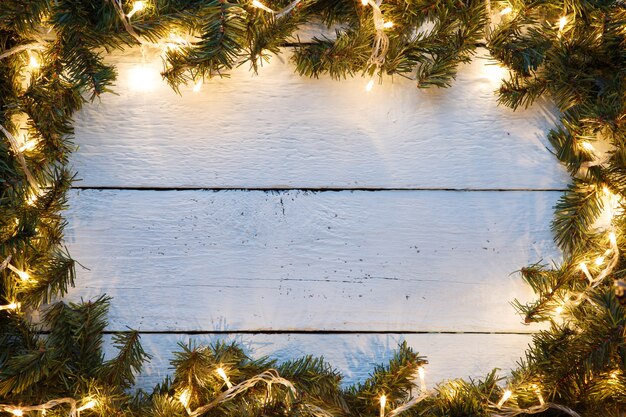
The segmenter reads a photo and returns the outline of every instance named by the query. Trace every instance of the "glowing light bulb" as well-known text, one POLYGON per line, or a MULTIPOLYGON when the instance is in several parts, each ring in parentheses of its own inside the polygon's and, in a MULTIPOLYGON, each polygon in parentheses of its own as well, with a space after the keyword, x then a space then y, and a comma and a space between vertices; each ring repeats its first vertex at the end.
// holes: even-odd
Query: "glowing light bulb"
POLYGON ((15 310, 17 309, 22 305, 19 303, 12 302, 12 303, 6 305, 0 306, 0 311, 3 310, 15 310))
POLYGON ((37 141, 37 140, 32 139, 26 141, 20 146, 19 151, 21 153, 33 150, 36 146, 38 142, 37 141))
POLYGON ((28 196, 26 203, 30 206, 34 206, 37 200, 37 195, 35 194, 30 194, 32 195, 28 196))
POLYGON ((610 374, 610 378, 613 379, 618 379, 618 375, 617 371, 612 371, 610 374))
POLYGON ((127 15, 127 16, 129 19, 136 13, 145 9, 145 2, 143 1, 136 1, 133 3, 133 7, 132 9, 127 15))
POLYGON ((28 281, 30 278, 30 276, 28 272, 22 271, 18 271, 17 274, 23 282, 24 281, 28 281))
POLYGON ((426 390, 425 374, 425 370, 424 367, 420 366, 418 369, 418 374, 420 382, 420 388, 421 394, 424 394, 426 390))
POLYGON ((29 53, 29 62, 28 66, 32 69, 37 69, 41 66, 35 55, 29 53))
POLYGON ((581 262, 579 266, 581 270, 585 275, 590 282, 593 282, 593 279, 591 275, 585 262, 581 262))
POLYGON ((365 90, 368 92, 372 91, 372 90, 374 86, 374 81, 372 78, 366 85, 365 90))
POLYGON ((384 417, 385 415, 386 402, 387 400, 386 395, 382 395, 380 398, 380 417, 384 417))
POLYGON ((226 374, 225 370, 221 367, 218 367, 216 371, 219 376, 223 379, 229 389, 230 389, 234 386, 233 385, 226 374))
POLYGON ((23 411, 19 409, 14 409, 10 411, 12 412, 11 413, 15 416, 23 416, 23 411))
POLYGON ((28 281, 30 278, 30 276, 28 272, 20 270, 15 267, 9 263, 7 266, 9 269, 18 275, 21 280, 24 281, 28 281))
POLYGON ((392 28, 394 26, 393 22, 387 21, 389 22, 384 22, 383 27, 383 28, 388 29, 392 28))
POLYGON ((605 257, 603 256, 599 256, 595 261, 595 265, 599 266, 603 264, 605 260, 605 257))
POLYGON ((510 13, 514 10, 513 9, 512 7, 507 7, 503 9, 500 13, 500 15, 505 15, 510 13))
POLYGON ((538 385, 534 384, 532 386, 536 395, 537 395, 539 401, 541 406, 545 405, 545 402, 540 389, 539 389, 538 385))
POLYGON ((609 240, 612 246, 615 246, 617 243, 616 238, 616 234, 614 232, 610 232, 609 235, 609 240))
POLYGON ((559 32, 562 32, 567 22, 567 18, 566 16, 562 16, 559 20, 559 32))
POLYGON ((257 0, 253 0, 251 4, 255 7, 263 10, 270 13, 275 13, 273 10, 266 6, 264 4, 257 0))
POLYGON ((591 152, 595 150, 594 146, 589 142, 587 141, 582 141, 581 144, 582 148, 586 150, 591 152))
POLYGON ((191 391, 190 393, 189 389, 184 389, 181 393, 179 397, 179 400, 181 403, 185 408, 189 408, 189 405, 191 397, 191 391))
POLYGON ((76 410, 78 411, 81 411, 94 408, 97 404, 98 403, 94 400, 90 400, 76 410))
POLYGON ((501 408, 504 404, 512 395, 512 391, 508 390, 506 390, 503 394, 503 395, 497 404, 497 408, 501 408))
POLYGON ((128 84, 131 90, 142 92, 147 92, 155 90, 160 82, 161 78, 159 74, 159 70, 155 65, 139 64, 134 66, 128 70, 128 84))
POLYGON ((369 0, 361 0, 361 4, 364 6, 367 6, 369 4, 369 0))
POLYGON ((194 93, 198 93, 200 91, 203 84, 203 79, 199 79, 194 85, 192 89, 192 90, 194 93))
POLYGON ((559 306, 555 309, 555 313, 558 315, 561 315, 563 311, 563 306, 559 306))

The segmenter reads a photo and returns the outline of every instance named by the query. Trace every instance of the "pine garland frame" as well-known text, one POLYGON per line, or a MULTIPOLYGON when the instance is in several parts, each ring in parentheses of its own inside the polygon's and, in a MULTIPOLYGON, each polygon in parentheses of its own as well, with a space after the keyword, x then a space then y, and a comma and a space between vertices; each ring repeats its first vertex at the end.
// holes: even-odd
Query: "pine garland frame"
POLYGON ((368 3, 372 10, 353 0, 271 1, 266 11, 247 1, 204 0, 156 0, 130 19, 132 5, 113 0, 5 0, 0 8, 0 137, 0 277, 0 395, 11 402, 0 409, 15 415, 28 412, 28 403, 50 415, 130 415, 192 416, 198 406, 202 415, 277 415, 287 411, 295 415, 377 415, 384 395, 383 415, 465 416, 564 415, 621 416, 626 406, 626 312, 619 302, 624 300, 624 262, 619 253, 626 243, 621 205, 626 189, 626 76, 626 7, 619 1, 550 0, 485 2, 481 0, 441 1, 400 0, 368 3), (246 62, 254 72, 268 53, 278 53, 298 26, 315 19, 329 25, 345 24, 335 40, 321 38, 295 48, 295 69, 302 76, 343 78, 361 73, 373 78, 392 74, 414 78, 419 88, 450 86, 459 63, 468 62, 483 38, 490 12, 503 14, 501 24, 488 31, 486 47, 511 73, 499 90, 499 102, 513 108, 530 105, 542 95, 554 100, 562 113, 560 123, 548 135, 556 156, 568 169, 574 181, 557 206, 552 229, 566 259, 555 269, 536 264, 522 270, 522 275, 537 294, 536 303, 515 305, 527 322, 550 321, 550 330, 536 334, 524 360, 508 382, 514 393, 506 403, 494 371, 481 381, 449 381, 427 396, 412 397, 417 372, 426 360, 403 344, 389 366, 377 368, 367 382, 347 389, 340 389, 340 376, 325 362, 309 357, 279 365, 270 360, 250 360, 237 346, 219 344, 209 347, 181 346, 175 361, 175 379, 157 387, 152 394, 127 392, 147 355, 140 346, 138 332, 129 331, 114 338, 120 356, 104 362, 101 353, 108 301, 105 296, 84 304, 55 303, 46 309, 43 318, 50 332, 44 339, 22 312, 39 308, 74 283, 74 261, 62 246, 64 219, 60 216, 74 175, 65 167, 72 148, 72 114, 86 102, 110 91, 116 70, 103 62, 101 51, 144 43, 160 43, 172 29, 198 34, 196 42, 178 42, 167 51, 164 78, 173 87, 220 75, 246 62), (285 378, 297 388, 258 389, 253 383, 237 400, 216 403, 214 411, 201 406, 258 377, 271 374, 271 378, 285 378), (28 134, 38 142, 28 153, 16 146, 14 118, 22 112, 29 116, 28 134), (616 206, 610 230, 598 230, 593 224, 608 203, 616 206), (29 59, 44 58, 25 87, 20 83, 29 59), (601 155, 593 145, 594 140, 607 140, 613 148, 601 155), (371 19, 376 7, 394 26, 382 29, 383 20, 371 19), (215 371, 217 366, 228 368, 233 388, 215 371), (611 259, 604 266, 593 266, 592 261, 607 254, 611 259), (382 59, 370 47, 378 42, 386 46, 382 59), (415 31, 428 21, 435 23, 432 31, 415 31), (559 309, 565 317, 564 323, 553 318, 559 309), (41 29, 54 26, 55 37, 41 29), (36 282, 19 272, 38 276, 36 282))

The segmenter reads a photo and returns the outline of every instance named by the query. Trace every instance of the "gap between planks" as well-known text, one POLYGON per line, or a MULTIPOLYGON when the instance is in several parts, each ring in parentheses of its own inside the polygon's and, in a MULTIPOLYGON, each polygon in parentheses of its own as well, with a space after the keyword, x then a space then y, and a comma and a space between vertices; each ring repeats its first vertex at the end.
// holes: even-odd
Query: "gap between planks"
POLYGON ((566 192, 567 188, 463 188, 414 187, 393 187, 389 188, 381 187, 248 187, 244 188, 240 187, 144 187, 122 186, 72 186, 71 189, 76 190, 109 190, 132 191, 255 191, 268 192, 272 191, 279 192, 294 191, 317 192, 331 192, 354 191, 374 192, 377 191, 437 191, 460 192, 566 192))

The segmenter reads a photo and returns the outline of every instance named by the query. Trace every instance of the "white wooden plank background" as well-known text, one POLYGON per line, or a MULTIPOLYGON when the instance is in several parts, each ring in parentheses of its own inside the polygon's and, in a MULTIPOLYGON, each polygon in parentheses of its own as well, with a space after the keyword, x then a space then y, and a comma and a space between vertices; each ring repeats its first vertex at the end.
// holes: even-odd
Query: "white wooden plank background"
POLYGON ((547 149, 545 135, 555 116, 548 106, 515 112, 497 106, 494 92, 500 70, 481 58, 462 68, 453 89, 420 91, 405 79, 387 80, 368 95, 363 88, 366 80, 308 80, 293 74, 293 66, 275 59, 254 77, 244 68, 234 71, 230 79, 210 81, 197 95, 187 89, 178 97, 159 78, 160 60, 131 51, 109 58, 119 66, 118 96, 105 95, 101 102, 86 107, 76 120, 78 150, 71 159, 82 180, 71 194, 66 237, 72 255, 91 270, 79 269, 77 286, 66 298, 76 300, 106 293, 114 296, 108 331, 138 328, 155 360, 139 384, 147 388, 165 374, 176 340, 208 341, 222 336, 248 343, 253 355, 275 353, 281 361, 308 353, 323 354, 348 375, 348 382, 363 380, 374 364, 388 359, 400 337, 431 359, 432 381, 459 376, 480 376, 493 367, 509 369, 522 354, 533 328, 523 326, 508 303, 515 298, 527 299, 532 295, 513 271, 532 262, 559 258, 549 230, 553 207, 569 178, 547 149), (370 334, 388 331, 406 334, 370 334), (185 332, 204 333, 186 337, 185 332))
POLYGON ((106 95, 100 103, 86 108, 76 120, 76 131, 80 148, 73 160, 82 180, 79 186, 144 187, 302 188, 470 188, 540 189, 563 188, 569 179, 545 147, 545 135, 552 123, 551 112, 540 108, 516 112, 497 106, 494 91, 503 72, 480 57, 462 69, 452 89, 418 90, 411 81, 402 78, 388 79, 370 93, 364 91, 365 80, 358 78, 338 82, 329 79, 311 80, 294 75, 292 65, 275 58, 254 77, 245 66, 234 71, 230 79, 213 79, 197 95, 185 88, 181 99, 158 77, 163 65, 158 57, 144 64, 137 53, 113 57, 119 69, 118 96, 106 95))
POLYGON ((515 296, 526 298, 530 292, 513 271, 546 256, 556 256, 548 226, 552 206, 559 192, 479 192, 409 191, 283 192, 241 191, 153 191, 85 190, 72 194, 69 213, 70 227, 65 233, 72 253, 90 271, 82 271, 73 295, 92 296, 105 292, 116 298, 110 316, 112 330, 123 330, 127 325, 140 330, 287 330, 502 331, 528 331, 507 303, 515 296))

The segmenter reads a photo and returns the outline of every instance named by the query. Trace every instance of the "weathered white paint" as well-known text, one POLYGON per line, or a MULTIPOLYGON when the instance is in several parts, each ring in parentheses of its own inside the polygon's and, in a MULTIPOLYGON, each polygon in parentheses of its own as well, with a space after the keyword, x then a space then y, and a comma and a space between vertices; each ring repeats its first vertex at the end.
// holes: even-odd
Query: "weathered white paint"
POLYGON ((468 331, 527 331, 508 303, 515 297, 528 298, 529 289, 513 271, 543 258, 557 257, 549 229, 550 212, 559 192, 349 191, 345 192, 181 191, 87 191, 72 192, 66 235, 71 253, 90 270, 80 270, 76 288, 70 298, 89 297, 105 292, 115 297, 110 314, 110 330, 123 330, 128 326, 143 330, 263 330, 468 331))
MULTIPOLYGON (((72 254, 90 270, 79 269, 77 286, 67 298, 75 300, 107 293, 113 296, 109 330, 124 330, 129 326, 146 331, 285 330, 527 332, 507 302, 515 298, 528 299, 530 291, 512 271, 540 259, 558 258, 548 227, 558 192, 481 192, 411 191, 343 192, 179 191, 84 191, 71 193, 67 237, 72 254)), ((569 178, 546 149, 545 134, 555 117, 549 107, 514 112, 496 105, 495 90, 502 71, 480 58, 462 68, 452 89, 416 90, 412 82, 401 78, 389 79, 366 95, 363 88, 367 80, 310 80, 295 75, 287 52, 252 77, 244 67, 234 71, 230 79, 208 81, 197 95, 186 89, 178 97, 159 79, 160 58, 129 51, 108 57, 119 69, 118 93, 86 107, 76 120, 76 143, 80 146, 72 160, 84 187, 211 188, 385 188, 526 189, 543 190, 564 187, 569 178)), ((510 369, 521 355, 531 336, 515 334, 428 334, 398 335, 366 334, 293 334, 217 335, 144 334, 143 341, 155 358, 139 382, 146 388, 163 378, 177 341, 191 339, 201 343, 228 336, 245 343, 254 355, 270 354, 282 361, 307 354, 322 355, 346 374, 348 383, 364 380, 374 364, 387 361, 401 337, 430 359, 428 383, 450 378, 483 375, 494 367, 510 369)))
POLYGON ((247 64, 234 71, 230 79, 214 79, 206 83, 197 95, 185 87, 179 97, 159 78, 162 65, 159 56, 149 56, 143 64, 141 55, 132 51, 110 57, 119 70, 118 95, 105 95, 99 103, 87 107, 76 119, 76 141, 80 147, 72 159, 84 186, 111 186, 239 188, 503 188, 540 189, 563 188, 569 179, 546 148, 546 133, 553 123, 552 113, 541 106, 515 112, 497 105, 494 92, 504 72, 483 57, 460 69, 458 79, 450 89, 418 90, 412 81, 403 78, 387 79, 370 93, 363 91, 367 80, 360 78, 336 81, 325 78, 317 80, 296 76, 287 49, 282 57, 273 57, 257 76, 249 74, 247 64))
MULTIPOLYGON (((343 383, 348 385, 365 380, 373 370, 375 365, 387 363, 402 340, 406 340, 408 344, 422 355, 426 356, 429 362, 426 368, 426 377, 429 388, 444 380, 469 377, 476 378, 483 377, 494 368, 501 368, 504 375, 513 367, 531 340, 531 335, 473 334, 295 334, 215 335, 161 335, 143 334, 142 339, 143 348, 154 357, 138 378, 138 387, 151 388, 168 374, 172 374, 170 363, 174 351, 179 350, 177 342, 205 345, 219 340, 228 342, 235 341, 245 348, 251 357, 256 358, 268 355, 280 362, 309 355, 322 356, 345 376, 343 383)), ((115 352, 107 342, 109 355, 115 352)))

